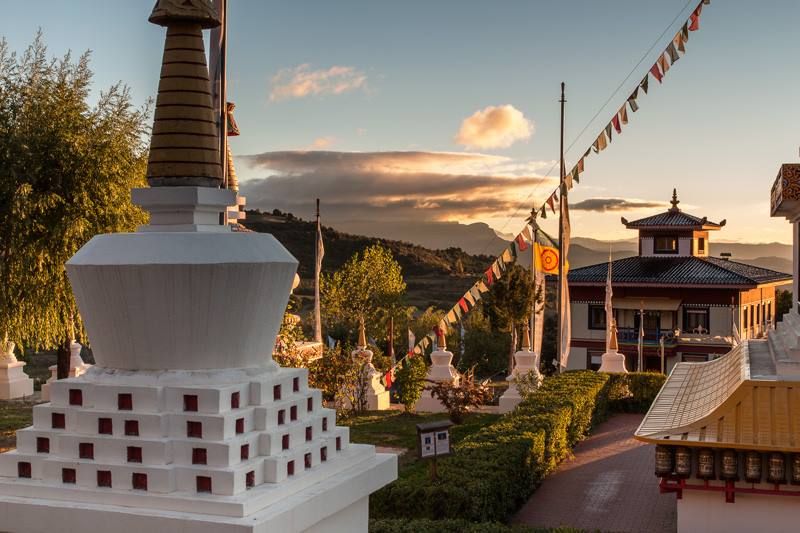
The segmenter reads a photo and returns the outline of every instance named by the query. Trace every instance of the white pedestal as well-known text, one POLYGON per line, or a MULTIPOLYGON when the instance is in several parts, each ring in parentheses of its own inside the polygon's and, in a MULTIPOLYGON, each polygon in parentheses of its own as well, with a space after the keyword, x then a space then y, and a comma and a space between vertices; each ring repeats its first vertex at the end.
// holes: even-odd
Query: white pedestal
MULTIPOLYGON (((460 377, 457 371, 451 364, 453 356, 452 352, 444 350, 436 350, 431 355, 432 364, 428 371, 426 378, 428 381, 449 382, 457 386, 459 383, 460 377)), ((418 412, 446 412, 445 408, 438 399, 432 397, 427 385, 423 390, 422 395, 415 407, 418 412)))
MULTIPOLYGON (((381 373, 377 371, 372 363, 373 352, 364 348, 359 348, 351 353, 353 360, 364 364, 362 378, 365 382, 365 391, 366 409, 371 411, 378 410, 386 410, 390 408, 390 393, 385 388, 381 382, 381 373)), ((352 390, 345 395, 344 408, 352 408, 349 397, 352 393, 352 390)))
POLYGON ((520 350, 514 354, 515 366, 513 372, 505 379, 509 382, 509 386, 505 393, 500 397, 498 412, 503 413, 509 413, 523 400, 516 385, 516 379, 520 377, 524 377, 532 373, 536 376, 537 382, 540 384, 543 378, 538 368, 538 357, 535 352, 528 350, 520 350))
POLYGON ((625 366, 625 356, 618 352, 607 352, 602 355, 601 365, 598 371, 610 373, 628 373, 628 372, 625 366))
POLYGON ((23 370, 25 363, 18 361, 7 363, 0 363, 0 399, 5 400, 25 397, 33 395, 33 380, 28 377, 23 370))

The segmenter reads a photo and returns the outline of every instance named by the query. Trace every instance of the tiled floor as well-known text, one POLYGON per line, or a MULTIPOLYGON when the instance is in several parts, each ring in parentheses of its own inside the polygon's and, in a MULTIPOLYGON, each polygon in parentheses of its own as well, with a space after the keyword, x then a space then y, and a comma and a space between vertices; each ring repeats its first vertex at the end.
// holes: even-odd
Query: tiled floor
POLYGON ((574 448, 574 458, 564 461, 557 470, 548 477, 515 517, 514 522, 538 526, 567 526, 591 530, 644 533, 672 533, 676 531, 676 495, 659 494, 657 480, 653 473, 654 463, 654 447, 635 441, 632 436, 643 415, 621 414, 596 427, 592 435, 574 448))

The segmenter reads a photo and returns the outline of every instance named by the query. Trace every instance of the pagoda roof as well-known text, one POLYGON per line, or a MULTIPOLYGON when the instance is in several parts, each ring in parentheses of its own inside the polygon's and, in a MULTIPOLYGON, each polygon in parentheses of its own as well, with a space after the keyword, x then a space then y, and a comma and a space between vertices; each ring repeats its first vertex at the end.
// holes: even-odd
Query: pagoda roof
POLYGON ((704 363, 677 363, 636 432, 634 438, 648 443, 777 451, 800 451, 800 392, 797 381, 776 376, 766 340, 750 341, 740 344, 718 359, 704 363))
MULTIPOLYGON (((751 288, 764 284, 785 282, 791 280, 791 275, 763 268, 723 259, 708 257, 647 257, 635 256, 613 261, 611 265, 612 275, 612 284, 617 285, 693 286, 712 287, 732 287, 751 288)), ((577 285, 604 285, 608 274, 608 262, 571 270, 568 275, 569 283, 577 285)))
POLYGON ((672 207, 664 212, 644 218, 633 221, 629 221, 623 217, 621 222, 629 229, 680 229, 687 230, 691 229, 702 230, 718 230, 724 226, 726 221, 716 223, 708 221, 707 217, 699 217, 683 212, 678 206, 679 202, 676 190, 673 190, 673 196, 671 201, 672 207))

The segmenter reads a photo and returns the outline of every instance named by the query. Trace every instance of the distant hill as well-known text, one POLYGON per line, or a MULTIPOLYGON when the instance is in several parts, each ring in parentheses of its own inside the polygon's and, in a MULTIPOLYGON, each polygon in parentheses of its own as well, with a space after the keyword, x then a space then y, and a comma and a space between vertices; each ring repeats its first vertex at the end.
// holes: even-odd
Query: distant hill
MULTIPOLYGON (((373 244, 380 244, 390 249, 401 267, 408 287, 407 300, 409 304, 422 308, 433 305, 445 308, 452 306, 485 270, 495 257, 486 255, 472 255, 454 247, 438 250, 433 250, 407 242, 349 234, 327 227, 323 227, 323 237, 325 252, 323 263, 323 273, 337 270, 355 253, 373 244)), ((248 211, 244 226, 254 231, 273 234, 298 260, 301 285, 295 293, 301 296, 311 296, 313 273, 315 237, 315 223, 284 214, 277 215, 248 211)))

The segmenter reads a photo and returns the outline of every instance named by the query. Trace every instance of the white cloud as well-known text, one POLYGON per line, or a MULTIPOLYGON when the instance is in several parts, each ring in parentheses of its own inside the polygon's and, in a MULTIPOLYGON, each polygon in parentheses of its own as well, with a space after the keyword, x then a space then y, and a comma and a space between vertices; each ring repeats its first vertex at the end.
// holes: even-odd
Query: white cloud
POLYGON ((506 148, 518 141, 530 138, 534 131, 534 123, 525 117, 523 113, 509 104, 499 106, 489 106, 474 113, 463 121, 455 139, 456 143, 471 149, 506 148))
POLYGON ((367 77, 365 73, 351 66, 333 66, 327 69, 311 70, 310 64, 302 64, 295 67, 281 69, 271 80, 270 101, 278 101, 330 94, 336 95, 365 88, 367 77))
POLYGON ((326 136, 322 137, 319 137, 314 140, 309 149, 318 150, 325 149, 331 147, 335 143, 336 139, 331 136, 326 136))

